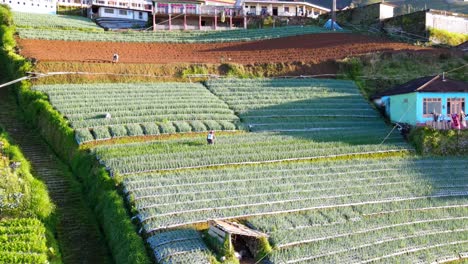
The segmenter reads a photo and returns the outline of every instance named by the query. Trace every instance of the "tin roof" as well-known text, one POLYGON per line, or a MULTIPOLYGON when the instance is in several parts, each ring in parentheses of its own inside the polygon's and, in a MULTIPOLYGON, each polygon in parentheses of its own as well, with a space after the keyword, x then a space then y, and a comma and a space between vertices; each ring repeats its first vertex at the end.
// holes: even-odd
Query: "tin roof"
POLYGON ((259 231, 251 229, 248 227, 244 225, 238 223, 225 221, 213 220, 211 224, 227 233, 246 236, 259 238, 262 237, 268 237, 268 235, 259 231))
POLYGON ((371 98, 379 98, 385 96, 395 95, 416 92, 443 92, 441 93, 450 92, 468 92, 468 83, 466 82, 445 78, 440 75, 435 76, 428 76, 412 80, 408 82, 401 85, 396 86, 388 90, 375 95, 371 98))

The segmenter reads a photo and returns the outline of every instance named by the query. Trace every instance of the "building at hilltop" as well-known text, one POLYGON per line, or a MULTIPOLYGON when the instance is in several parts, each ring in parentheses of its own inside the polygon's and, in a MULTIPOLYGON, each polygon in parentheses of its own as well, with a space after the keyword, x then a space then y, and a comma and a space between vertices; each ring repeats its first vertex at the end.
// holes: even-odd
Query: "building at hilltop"
POLYGON ((322 14, 330 12, 330 9, 325 7, 314 4, 307 1, 288 1, 286 0, 282 1, 260 0, 244 0, 244 11, 247 15, 254 16, 269 16, 292 17, 296 17, 298 16, 315 18, 322 14))
MULTIPOLYGON (((395 5, 384 2, 380 2, 372 4, 369 5, 359 6, 352 8, 347 7, 337 12, 337 22, 343 24, 366 25, 370 25, 379 24, 382 20, 393 17, 394 13, 395 5)), ((325 14, 322 18, 326 19, 330 18, 330 14, 325 14)))
POLYGON ((454 33, 468 34, 468 15, 464 14, 438 10, 429 9, 427 10, 419 11, 386 19, 382 21, 382 27, 387 32, 405 32, 421 36, 428 36, 428 32, 431 28, 436 29, 443 30, 454 33))
POLYGON ((174 0, 170 1, 164 0, 156 0, 152 2, 154 6, 153 21, 153 30, 170 30, 174 29, 183 30, 212 30, 225 29, 242 28, 246 27, 246 21, 245 14, 242 8, 241 1, 229 0, 207 0, 203 1, 189 0, 174 0))
POLYGON ((458 114, 462 111, 466 114, 466 102, 468 102, 468 82, 453 80, 440 75, 418 78, 383 92, 372 97, 375 103, 379 106, 384 108, 385 112, 392 122, 398 122, 407 123, 413 125, 424 125, 428 122, 434 121, 434 115, 439 116, 438 121, 449 121, 452 114, 458 114))

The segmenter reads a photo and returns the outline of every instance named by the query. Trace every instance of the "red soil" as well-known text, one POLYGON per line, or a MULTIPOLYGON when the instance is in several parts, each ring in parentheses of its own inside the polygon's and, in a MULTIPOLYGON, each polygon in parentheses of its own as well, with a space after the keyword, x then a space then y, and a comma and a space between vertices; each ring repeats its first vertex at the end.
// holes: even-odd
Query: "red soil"
POLYGON ((228 62, 244 64, 261 63, 296 62, 319 63, 331 59, 341 59, 348 56, 383 51, 390 52, 408 50, 414 51, 419 50, 430 50, 430 49, 368 36, 342 33, 330 33, 328 34, 315 34, 260 41, 228 43, 192 44, 144 43, 83 42, 35 40, 22 39, 18 40, 23 56, 37 59, 41 61, 68 61, 91 62, 111 62, 112 54, 116 52, 120 55, 120 63, 153 63, 157 64, 172 63, 219 63, 228 62))

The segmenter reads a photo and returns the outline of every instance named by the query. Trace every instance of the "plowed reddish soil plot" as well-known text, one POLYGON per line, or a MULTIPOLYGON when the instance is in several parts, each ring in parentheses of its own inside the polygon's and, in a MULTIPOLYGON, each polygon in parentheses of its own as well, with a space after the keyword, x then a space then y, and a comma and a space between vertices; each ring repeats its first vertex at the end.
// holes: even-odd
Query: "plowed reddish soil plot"
POLYGON ((332 59, 340 59, 348 56, 380 51, 423 50, 427 49, 406 44, 362 35, 339 33, 331 33, 329 34, 315 34, 269 40, 237 43, 189 44, 143 43, 84 42, 77 42, 34 40, 19 40, 23 56, 35 58, 41 61, 70 61, 93 62, 111 62, 112 54, 116 52, 120 55, 120 63, 215 63, 230 62, 243 64, 258 63, 293 62, 306 62, 317 63, 332 59))

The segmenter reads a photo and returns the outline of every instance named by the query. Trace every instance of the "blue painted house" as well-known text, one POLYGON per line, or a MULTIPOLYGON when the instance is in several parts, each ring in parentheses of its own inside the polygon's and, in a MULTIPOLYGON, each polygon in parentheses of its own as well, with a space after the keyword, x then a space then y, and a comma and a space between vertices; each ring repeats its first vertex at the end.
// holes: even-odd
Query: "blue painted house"
POLYGON ((466 103, 468 100, 468 82, 454 80, 438 75, 436 76, 429 76, 416 79, 395 87, 372 97, 377 105, 384 108, 387 115, 392 122, 401 122, 413 125, 422 125, 429 121, 433 121, 434 114, 440 115, 440 119, 444 120, 449 120, 452 113, 458 114, 462 111, 466 114, 466 103))

